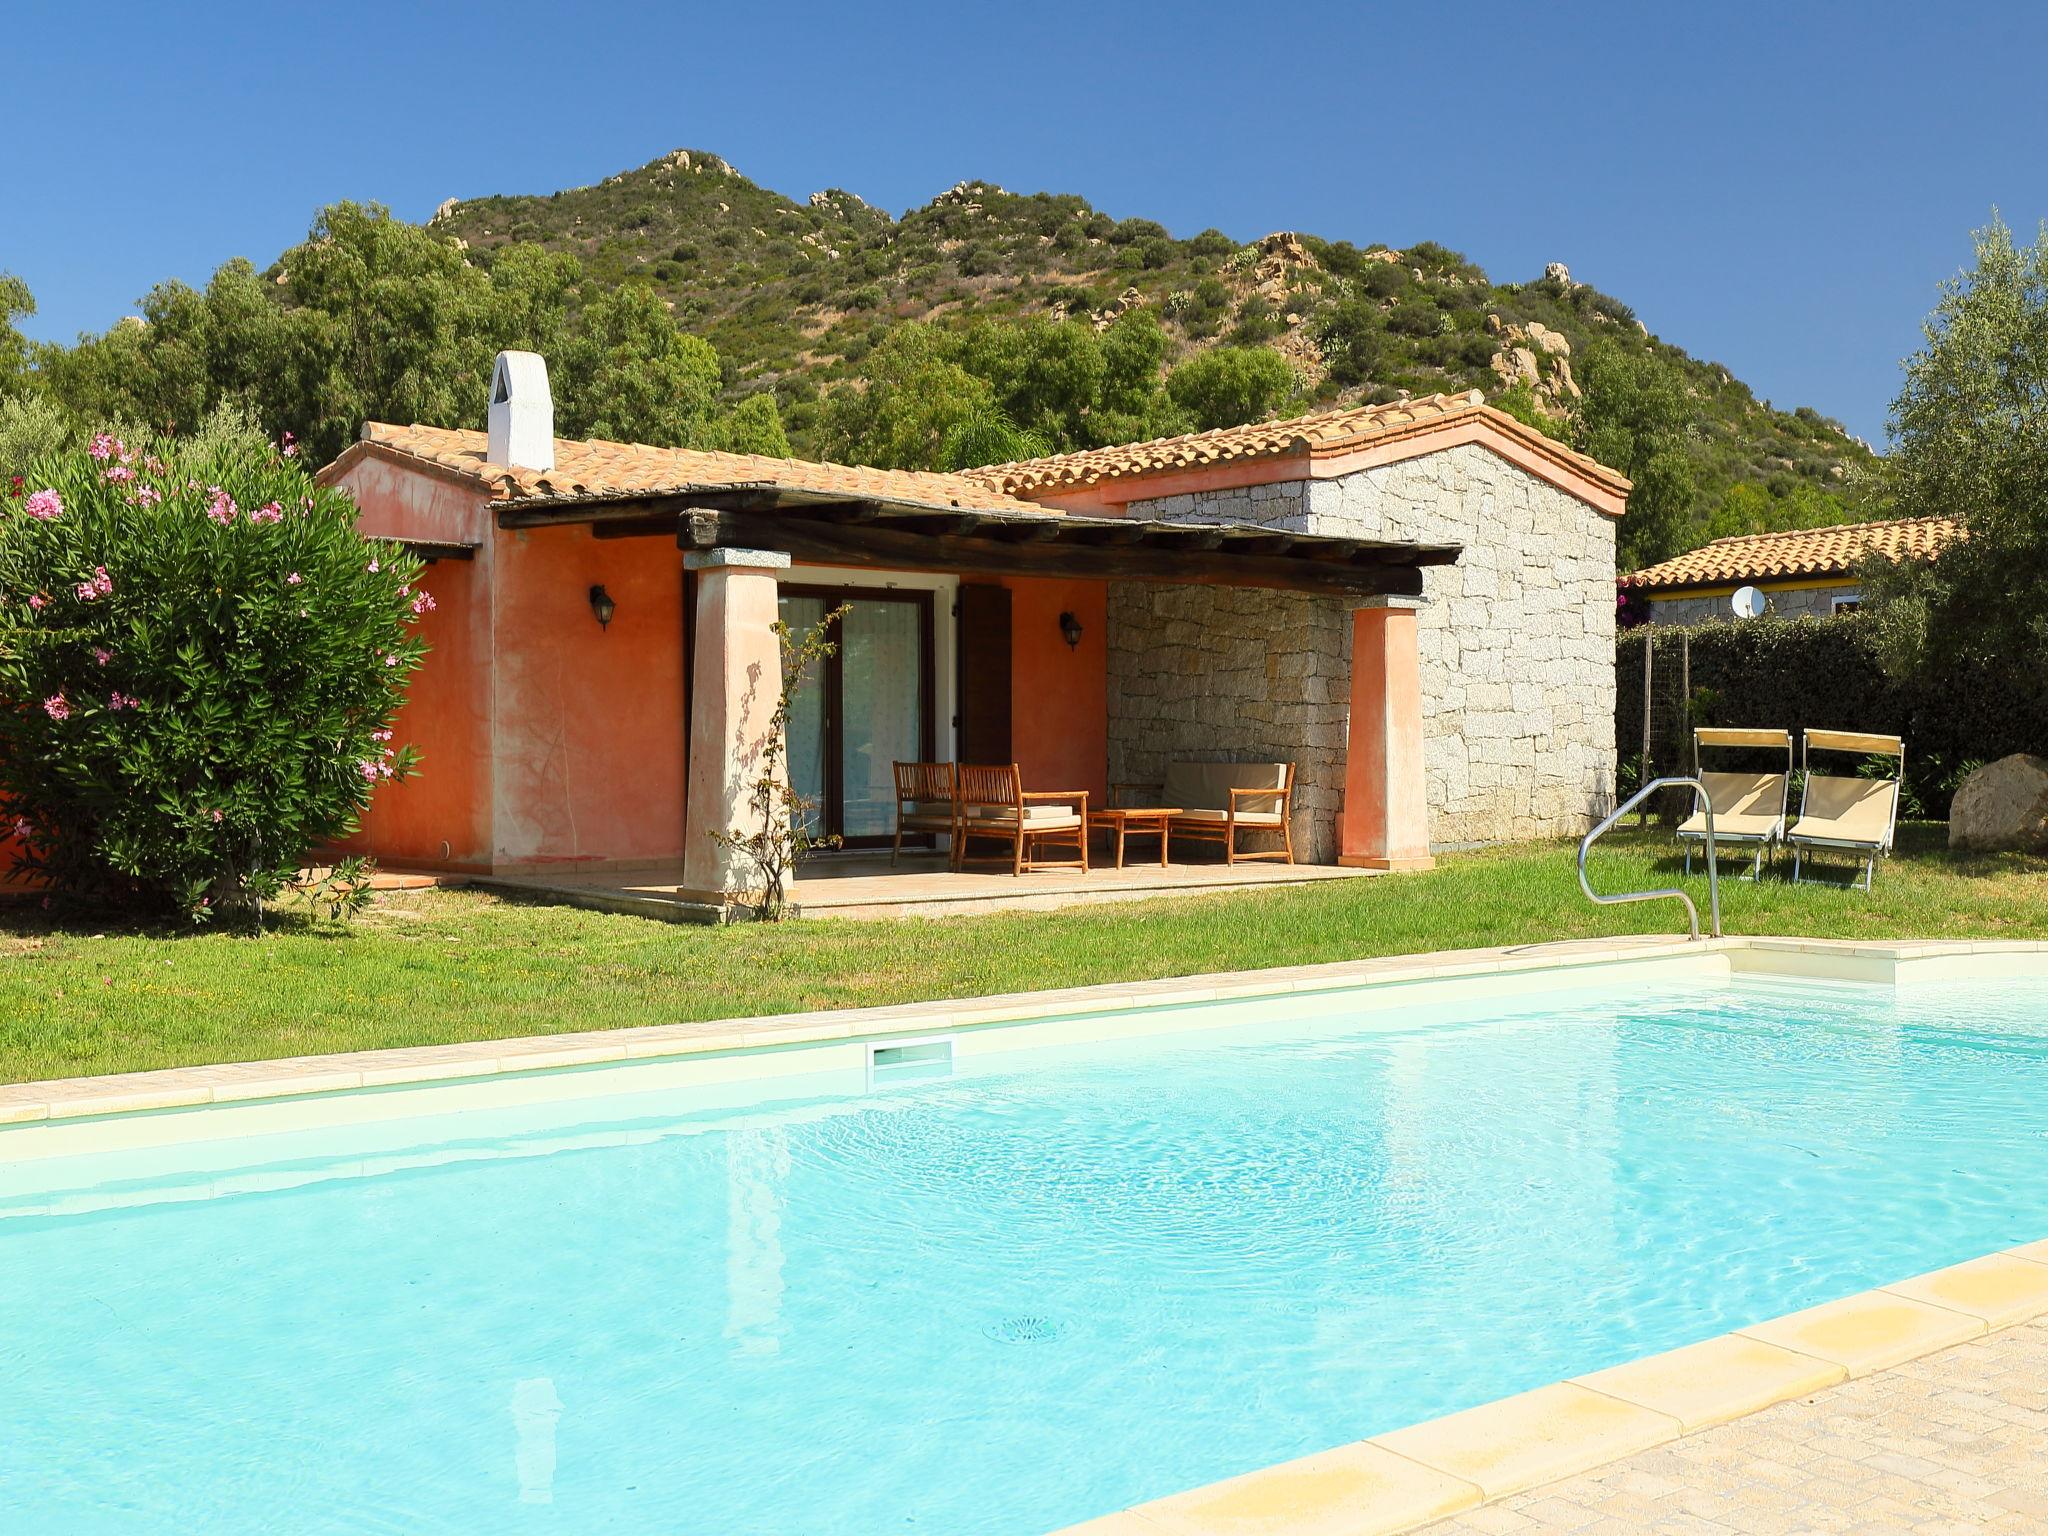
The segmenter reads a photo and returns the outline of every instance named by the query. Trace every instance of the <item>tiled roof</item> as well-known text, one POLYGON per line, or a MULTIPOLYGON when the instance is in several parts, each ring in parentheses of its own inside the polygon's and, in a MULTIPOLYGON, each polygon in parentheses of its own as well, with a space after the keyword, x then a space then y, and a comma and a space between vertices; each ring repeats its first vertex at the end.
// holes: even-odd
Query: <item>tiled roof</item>
POLYGON ((1476 418, 1518 440, 1537 453, 1611 491, 1625 494, 1631 483, 1615 471, 1548 438, 1505 413, 1487 406, 1477 390, 1457 395, 1437 395, 1382 405, 1351 407, 1292 419, 1219 429, 1160 440, 1083 451, 965 471, 961 475, 1016 496, 1046 495, 1104 482, 1260 459, 1305 456, 1313 460, 1351 453, 1384 442, 1427 435, 1476 418))
POLYGON ((405 458, 476 483, 498 504, 530 506, 680 494, 695 490, 749 486, 922 507, 1042 513, 1045 509, 959 475, 875 469, 759 456, 593 441, 555 440, 555 468, 544 473, 489 463, 484 432, 369 422, 363 427, 361 440, 321 473, 331 479, 362 453, 405 458))
POLYGON ((1623 578, 1630 586, 1650 590, 1672 590, 1749 582, 1850 573, 1867 553, 1875 551, 1893 559, 1931 559, 1943 545, 1961 535, 1961 526, 1954 518, 1932 517, 1726 537, 1623 578))

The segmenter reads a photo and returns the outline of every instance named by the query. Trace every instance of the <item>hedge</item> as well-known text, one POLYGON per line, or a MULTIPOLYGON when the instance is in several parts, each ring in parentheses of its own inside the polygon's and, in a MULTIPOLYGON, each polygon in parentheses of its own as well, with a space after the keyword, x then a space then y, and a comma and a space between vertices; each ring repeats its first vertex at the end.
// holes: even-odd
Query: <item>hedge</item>
MULTIPOLYGON (((1945 818, 1956 787, 1974 767, 2015 752, 2048 752, 2048 689, 2022 695, 1980 676, 1950 675, 1902 680, 1889 678, 1875 660, 1867 618, 1854 613, 1828 618, 1776 618, 1625 630, 1617 636, 1617 743, 1625 787, 1652 775, 1691 772, 1690 729, 1703 725, 1789 728, 1796 738, 1808 728, 1885 732, 1904 736, 1906 749, 1906 815, 1945 818), (1652 637, 1652 774, 1642 773, 1644 636, 1652 637)), ((1729 766, 1750 766, 1730 756, 1721 760, 1729 766)))

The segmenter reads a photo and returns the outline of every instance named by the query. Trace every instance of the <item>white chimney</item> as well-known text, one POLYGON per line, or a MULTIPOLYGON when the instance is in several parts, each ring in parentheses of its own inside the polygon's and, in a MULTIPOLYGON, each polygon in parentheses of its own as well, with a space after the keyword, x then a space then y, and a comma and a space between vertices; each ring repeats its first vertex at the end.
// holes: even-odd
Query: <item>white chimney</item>
POLYGON ((508 351, 497 354, 488 408, 488 460, 493 464, 544 472, 554 468, 553 410, 545 360, 539 353, 508 351))

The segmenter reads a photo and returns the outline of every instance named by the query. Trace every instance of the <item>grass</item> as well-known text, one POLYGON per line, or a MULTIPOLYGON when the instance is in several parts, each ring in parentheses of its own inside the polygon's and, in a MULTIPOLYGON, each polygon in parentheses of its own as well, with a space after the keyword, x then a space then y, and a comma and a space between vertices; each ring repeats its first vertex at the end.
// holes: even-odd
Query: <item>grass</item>
MULTIPOLYGON (((29 908, 0 909, 0 1080, 16 1081, 224 1061, 910 1001, 1392 954, 1674 930, 1681 916, 1671 902, 1595 908, 1578 893, 1569 843, 1541 843, 1445 856, 1434 873, 1073 909, 940 920, 808 921, 773 927, 691 928, 449 890, 389 895, 351 928, 286 918, 261 941, 219 932, 132 931, 50 922, 29 908)), ((1723 883, 1725 931, 1847 938, 2002 937, 2048 939, 2048 858, 1950 855, 1940 826, 1903 827, 1900 853, 1880 868, 1873 894, 1787 882, 1723 883)), ((1678 874, 1669 839, 1616 835, 1594 855, 1595 886, 1610 891, 1673 883, 1678 874)), ((1688 882, 1704 911, 1705 880, 1688 882)))

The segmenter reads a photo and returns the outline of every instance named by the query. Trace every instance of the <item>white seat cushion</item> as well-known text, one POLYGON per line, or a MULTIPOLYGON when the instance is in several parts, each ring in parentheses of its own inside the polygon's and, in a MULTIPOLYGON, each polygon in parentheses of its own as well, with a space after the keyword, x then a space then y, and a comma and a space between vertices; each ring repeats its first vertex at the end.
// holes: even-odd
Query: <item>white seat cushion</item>
MULTIPOLYGON (((1069 826, 1078 824, 1079 816, 1072 806, 1048 803, 1025 806, 1023 813, 1024 823, 1033 830, 1040 830, 1051 824, 1069 826)), ((967 808, 966 819, 976 827, 994 825, 1015 826, 1018 820, 1016 808, 979 806, 967 808)))
MULTIPOLYGON (((1200 822, 1206 824, 1225 825, 1230 819, 1226 811, 1203 807, 1186 808, 1182 814, 1171 819, 1178 822, 1200 822)), ((1269 811, 1249 811, 1240 809, 1236 814, 1235 821, 1238 826, 1280 827, 1282 820, 1280 813, 1269 811)))

